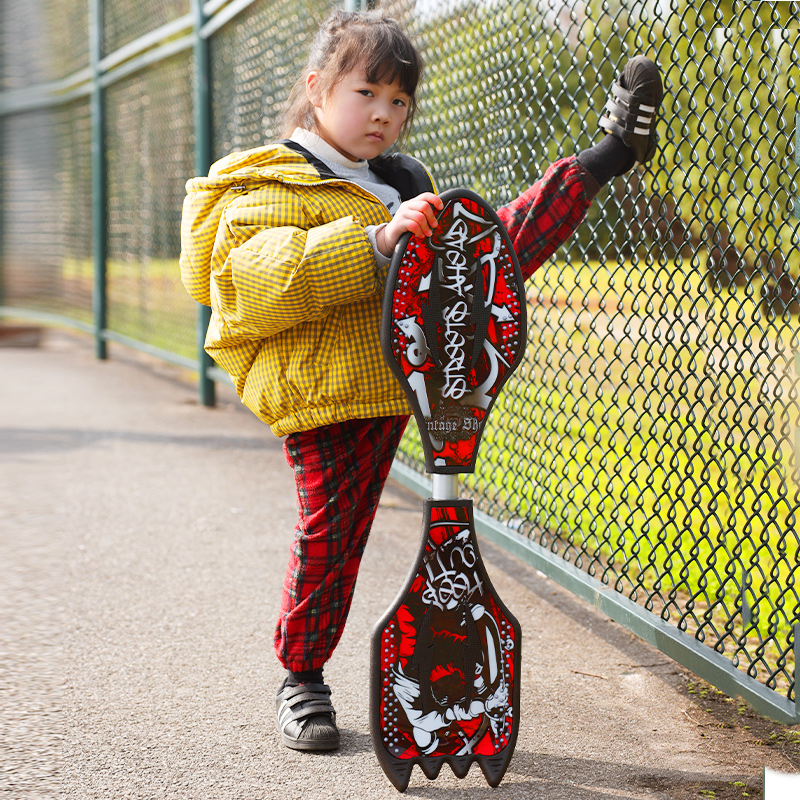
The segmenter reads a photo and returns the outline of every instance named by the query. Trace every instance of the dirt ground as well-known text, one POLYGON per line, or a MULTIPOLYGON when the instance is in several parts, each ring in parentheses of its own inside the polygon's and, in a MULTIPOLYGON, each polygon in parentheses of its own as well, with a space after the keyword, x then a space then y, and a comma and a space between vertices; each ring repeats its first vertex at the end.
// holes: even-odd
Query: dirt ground
MULTIPOLYGON (((680 692, 691 704, 684 711, 685 717, 696 727, 701 745, 708 743, 710 751, 716 751, 715 757, 722 757, 726 763, 738 764, 746 774, 752 760, 753 747, 764 748, 764 762, 770 761, 772 756, 783 756, 800 774, 800 727, 782 725, 756 714, 749 705, 740 699, 731 698, 688 671, 681 669, 680 692), (725 755, 719 753, 724 747, 725 755)), ((763 774, 757 773, 748 778, 712 783, 707 781, 690 783, 677 787, 671 796, 678 800, 688 800, 698 798, 716 798, 720 800, 763 799, 763 774)))

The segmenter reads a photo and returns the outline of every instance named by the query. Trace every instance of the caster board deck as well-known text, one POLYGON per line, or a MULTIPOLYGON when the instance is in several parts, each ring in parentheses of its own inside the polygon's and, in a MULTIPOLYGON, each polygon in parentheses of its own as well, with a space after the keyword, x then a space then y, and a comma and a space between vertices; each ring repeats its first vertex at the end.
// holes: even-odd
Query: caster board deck
POLYGON ((518 728, 521 627, 497 595, 489 579, 477 548, 471 500, 427 500, 424 504, 423 533, 415 562, 397 599, 376 626, 372 644, 373 658, 371 728, 376 755, 389 779, 400 792, 406 789, 415 763, 430 780, 437 776, 443 763, 448 763, 457 777, 464 778, 473 762, 477 762, 491 787, 499 785, 513 753, 518 728))
POLYGON ((385 360, 406 392, 419 427, 428 473, 450 474, 473 471, 486 419, 497 394, 524 354, 526 339, 525 298, 521 274, 510 239, 496 213, 475 193, 460 188, 442 193, 443 207, 432 236, 423 239, 404 234, 399 243, 388 272, 382 312, 381 344, 385 360))

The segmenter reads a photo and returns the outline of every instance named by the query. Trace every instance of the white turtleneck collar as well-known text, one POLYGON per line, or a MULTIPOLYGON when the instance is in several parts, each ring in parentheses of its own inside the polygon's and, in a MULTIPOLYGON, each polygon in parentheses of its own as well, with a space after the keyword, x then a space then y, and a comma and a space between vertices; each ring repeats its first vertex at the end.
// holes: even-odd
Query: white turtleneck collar
POLYGON ((291 140, 301 145, 328 164, 334 164, 352 171, 356 174, 364 174, 369 168, 368 162, 363 159, 352 161, 337 150, 319 135, 311 131, 298 127, 292 132, 291 140))
POLYGON ((331 145, 314 132, 298 127, 293 132, 290 139, 303 147, 323 162, 337 176, 359 185, 377 197, 387 208, 393 216, 401 204, 400 193, 371 170, 367 160, 361 160, 354 162, 344 156, 331 145))

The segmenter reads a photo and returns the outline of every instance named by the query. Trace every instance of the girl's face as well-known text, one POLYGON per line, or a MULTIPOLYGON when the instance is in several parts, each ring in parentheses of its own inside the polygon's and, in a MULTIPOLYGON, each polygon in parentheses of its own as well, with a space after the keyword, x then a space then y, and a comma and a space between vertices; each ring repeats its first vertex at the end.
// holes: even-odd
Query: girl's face
POLYGON ((324 97, 318 90, 318 73, 312 71, 307 78, 307 90, 309 98, 314 106, 319 135, 345 157, 354 161, 374 158, 390 147, 397 140, 407 116, 411 98, 397 82, 372 84, 367 82, 363 68, 358 67, 343 76, 324 97))

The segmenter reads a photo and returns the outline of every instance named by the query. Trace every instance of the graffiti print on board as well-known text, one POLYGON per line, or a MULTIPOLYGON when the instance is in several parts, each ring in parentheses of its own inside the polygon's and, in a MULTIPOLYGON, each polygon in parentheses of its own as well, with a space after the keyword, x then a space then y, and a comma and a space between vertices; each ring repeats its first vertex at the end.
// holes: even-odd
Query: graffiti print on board
POLYGON ((424 239, 405 235, 390 266, 384 303, 381 337, 385 357, 406 392, 417 419, 429 472, 450 473, 473 471, 480 439, 490 407, 507 377, 522 358, 526 336, 526 318, 522 278, 508 235, 496 214, 477 194, 461 189, 441 194, 444 205, 432 236, 424 239))
POLYGON ((380 664, 378 674, 373 675, 373 736, 377 754, 386 773, 399 789, 404 790, 413 765, 417 762, 429 777, 437 775, 442 763, 448 762, 456 775, 463 778, 472 762, 478 762, 491 786, 499 783, 514 749, 519 706, 519 624, 495 594, 479 555, 475 539, 471 500, 430 500, 425 503, 425 527, 419 553, 404 590, 376 628, 373 640, 373 664, 380 664))

